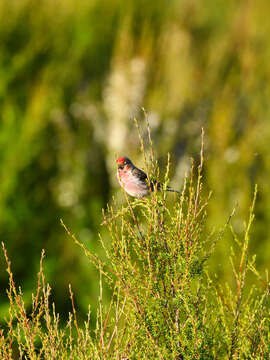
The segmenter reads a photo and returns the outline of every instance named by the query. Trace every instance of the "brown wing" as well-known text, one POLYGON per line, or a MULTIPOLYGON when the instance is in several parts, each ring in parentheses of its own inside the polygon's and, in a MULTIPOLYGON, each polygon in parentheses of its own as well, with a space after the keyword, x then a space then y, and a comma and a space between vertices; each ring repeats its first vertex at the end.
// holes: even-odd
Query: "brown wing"
MULTIPOLYGON (((140 169, 139 169, 135 167, 132 170, 133 175, 137 177, 141 182, 146 183, 147 183, 147 176, 145 172, 140 169)), ((148 190, 154 191, 155 187, 159 192, 162 188, 162 184, 161 183, 156 181, 157 180, 152 180, 150 184, 150 189, 148 190)), ((170 186, 167 186, 166 190, 168 191, 175 192, 179 193, 179 191, 171 188, 170 186)))
POLYGON ((146 182, 147 176, 145 172, 135 167, 132 170, 133 175, 137 177, 140 181, 145 182, 146 182))
MULTIPOLYGON (((141 181, 148 184, 147 180, 147 176, 145 172, 135 167, 134 168, 132 171, 134 175, 135 176, 141 181)), ((157 187, 157 190, 160 190, 162 185, 155 180, 154 181, 150 183, 150 187, 151 191, 154 191, 154 188, 157 187)))

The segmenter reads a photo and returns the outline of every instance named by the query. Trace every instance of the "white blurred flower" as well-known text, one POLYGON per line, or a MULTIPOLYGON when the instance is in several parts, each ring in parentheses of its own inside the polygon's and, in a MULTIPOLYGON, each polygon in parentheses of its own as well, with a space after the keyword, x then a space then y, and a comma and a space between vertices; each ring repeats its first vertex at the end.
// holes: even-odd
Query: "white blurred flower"
POLYGON ((130 119, 136 116, 142 105, 146 83, 145 77, 146 65, 144 59, 136 57, 127 62, 117 62, 113 68, 104 91, 104 107, 108 117, 108 126, 106 140, 109 147, 112 152, 116 151, 117 152, 121 151, 127 146, 126 141, 128 135, 130 119))
POLYGON ((228 148, 225 152, 224 156, 225 160, 229 163, 233 163, 237 161, 239 157, 239 152, 236 148, 232 147, 228 148))

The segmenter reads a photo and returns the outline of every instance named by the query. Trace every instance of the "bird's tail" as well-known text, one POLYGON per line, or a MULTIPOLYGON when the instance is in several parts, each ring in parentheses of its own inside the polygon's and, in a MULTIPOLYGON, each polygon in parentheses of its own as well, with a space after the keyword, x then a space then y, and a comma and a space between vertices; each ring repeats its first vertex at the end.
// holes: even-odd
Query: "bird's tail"
MULTIPOLYGON (((156 181, 152 182, 151 181, 150 187, 151 185, 151 191, 154 191, 155 187, 157 187, 157 190, 160 191, 163 187, 164 186, 160 183, 156 183, 156 181)), ((180 193, 180 191, 173 189, 169 186, 167 186, 166 188, 166 192, 167 191, 173 192, 180 193)))
POLYGON ((174 192, 179 193, 180 193, 180 191, 173 189, 169 186, 167 186, 166 191, 174 192))

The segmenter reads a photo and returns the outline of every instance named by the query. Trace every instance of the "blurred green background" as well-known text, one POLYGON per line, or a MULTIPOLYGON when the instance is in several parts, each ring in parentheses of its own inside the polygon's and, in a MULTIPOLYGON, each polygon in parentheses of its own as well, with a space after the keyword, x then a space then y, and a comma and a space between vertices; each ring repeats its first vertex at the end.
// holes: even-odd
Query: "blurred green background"
MULTIPOLYGON (((101 210, 114 194, 119 202, 124 200, 115 178, 115 154, 130 156, 138 166, 144 166, 133 117, 143 120, 142 105, 148 112, 156 152, 161 167, 165 166, 168 151, 172 154, 172 186, 181 189, 185 171, 189 169, 191 156, 197 158, 200 150, 200 130, 203 125, 206 133, 206 146, 204 179, 206 191, 213 190, 206 229, 220 228, 225 222, 234 205, 238 203, 237 213, 233 220, 235 231, 240 234, 251 202, 255 182, 260 187, 256 210, 256 222, 252 232, 251 251, 257 253, 257 264, 261 272, 270 265, 270 190, 269 186, 270 172, 270 23, 266 17, 270 12, 270 1, 200 0, 157 0, 153 1, 95 0, 2 0, 0 5, 0 238, 7 246, 17 284, 22 285, 30 306, 32 292, 35 287, 41 249, 46 249, 45 271, 52 288, 52 295, 57 311, 67 318, 70 308, 68 284, 72 284, 77 306, 83 315, 91 303, 95 309, 98 295, 98 277, 96 271, 60 226, 60 217, 66 224, 89 249, 102 254, 98 240, 98 231, 106 237, 106 230, 99 226, 102 219, 101 210)), ((231 242, 228 234, 219 244, 211 265, 220 278, 230 282, 229 257, 231 242)), ((0 319, 6 315, 7 308, 5 263, 1 257, 0 286, 0 319)))

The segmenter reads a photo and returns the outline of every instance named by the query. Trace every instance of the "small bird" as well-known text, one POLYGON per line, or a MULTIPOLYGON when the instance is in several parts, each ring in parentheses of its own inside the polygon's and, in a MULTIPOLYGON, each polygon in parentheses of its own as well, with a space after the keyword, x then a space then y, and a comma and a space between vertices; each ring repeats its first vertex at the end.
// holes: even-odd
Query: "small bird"
MULTIPOLYGON (((125 157, 119 157, 116 161, 118 167, 117 172, 117 176, 120 186, 130 195, 137 198, 142 198, 148 195, 152 191, 154 191, 155 184, 159 191, 163 186, 159 183, 153 182, 149 182, 146 173, 140 169, 135 166, 130 159, 124 156, 125 157)), ((179 193, 180 192, 169 187, 168 186, 165 190, 179 193)))

